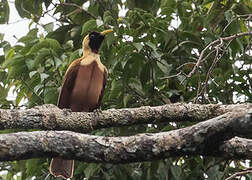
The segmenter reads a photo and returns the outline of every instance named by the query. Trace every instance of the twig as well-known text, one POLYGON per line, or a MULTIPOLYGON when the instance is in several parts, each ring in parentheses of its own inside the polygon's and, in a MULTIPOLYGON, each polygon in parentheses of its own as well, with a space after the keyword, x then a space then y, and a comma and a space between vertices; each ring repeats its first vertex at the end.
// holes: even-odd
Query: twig
POLYGON ((91 17, 95 19, 97 19, 97 17, 84 9, 80 6, 74 3, 61 3, 58 5, 62 5, 75 7, 79 9, 87 14, 91 17))
POLYGON ((200 74, 199 70, 197 70, 198 78, 198 83, 197 94, 193 101, 194 103, 198 103, 198 98, 200 94, 201 85, 201 81, 200 74))
MULTIPOLYGON (((229 41, 226 47, 223 51, 223 52, 219 57, 219 53, 220 49, 224 44, 222 40, 221 40, 220 44, 216 45, 215 48, 216 54, 212 64, 211 65, 208 71, 205 82, 199 95, 201 95, 203 99, 207 99, 209 104, 210 102, 210 101, 205 95, 207 94, 207 90, 208 82, 211 77, 212 71, 213 73, 214 68, 219 60, 222 58, 225 53, 225 51, 229 45, 232 41, 232 40, 229 41)), ((216 82, 215 83, 216 85, 216 82)), ((198 96, 197 97, 198 99, 198 96)))
POLYGON ((207 55, 204 59, 203 58, 201 62, 204 62, 206 59, 207 61, 207 59, 212 53, 216 51, 215 49, 213 50, 209 53, 207 55))
POLYGON ((245 14, 243 15, 238 15, 238 17, 240 17, 244 18, 245 16, 246 20, 249 20, 252 16, 252 14, 245 14))
POLYGON ((225 179, 226 180, 230 180, 238 176, 240 176, 250 173, 252 173, 252 167, 248 168, 242 171, 238 172, 237 172, 231 176, 225 179))
MULTIPOLYGON (((216 47, 216 54, 212 64, 209 69, 206 77, 205 82, 200 94, 201 94, 204 101, 204 99, 208 100, 208 103, 210 103, 210 102, 209 98, 205 98, 207 97, 205 96, 207 92, 208 82, 211 74, 214 68, 218 61, 219 61, 220 57, 218 59, 219 51, 219 47, 216 46, 215 49, 216 47)), ((219 43, 223 45, 223 42, 219 43)))
POLYGON ((182 67, 188 65, 195 64, 197 63, 192 62, 188 62, 186 63, 185 63, 176 68, 176 70, 178 70, 182 68, 182 67))
POLYGON ((15 21, 7 23, 9 25, 18 23, 24 21, 28 21, 28 19, 24 19, 26 18, 15 21))
POLYGON ((163 80, 173 78, 178 76, 183 73, 181 72, 177 73, 177 74, 164 77, 160 78, 160 80, 163 80))
POLYGON ((234 35, 226 37, 220 38, 212 42, 205 47, 200 54, 199 58, 198 58, 197 62, 190 73, 187 76, 187 78, 189 78, 195 73, 196 69, 198 69, 199 66, 202 61, 203 58, 206 51, 211 47, 220 42, 225 41, 233 40, 234 39, 245 36, 252 35, 252 32, 245 32, 241 33, 235 34, 234 35))
MULTIPOLYGON (((44 99, 39 96, 27 83, 23 78, 21 75, 21 78, 20 78, 23 84, 35 95, 44 103, 44 99)), ((36 102, 33 102, 37 105, 40 105, 36 102)))

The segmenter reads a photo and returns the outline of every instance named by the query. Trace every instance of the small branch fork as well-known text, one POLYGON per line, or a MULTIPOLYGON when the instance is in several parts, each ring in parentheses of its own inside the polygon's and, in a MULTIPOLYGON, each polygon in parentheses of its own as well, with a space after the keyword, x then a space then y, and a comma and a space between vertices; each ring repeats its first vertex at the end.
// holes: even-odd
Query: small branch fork
POLYGON ((190 78, 195 72, 199 67, 201 63, 205 53, 210 47, 212 47, 218 43, 219 43, 218 45, 213 48, 218 49, 223 46, 224 43, 222 42, 229 41, 230 41, 237 38, 245 36, 252 36, 252 32, 244 32, 242 33, 234 34, 234 35, 227 37, 223 37, 216 40, 212 42, 205 47, 200 54, 199 58, 198 58, 197 62, 190 73, 187 76, 187 78, 190 78))
MULTIPOLYGON (((194 103, 198 103, 199 101, 199 97, 202 97, 202 102, 205 102, 210 103, 210 100, 208 99, 207 92, 208 82, 210 78, 211 80, 211 75, 216 65, 226 52, 226 50, 229 46, 232 41, 233 40, 240 37, 247 36, 252 36, 252 31, 246 32, 235 34, 231 36, 226 37, 222 37, 208 44, 201 52, 197 61, 193 67, 193 68, 189 74, 186 74, 180 71, 181 72, 174 76, 176 76, 182 74, 184 75, 184 79, 180 82, 182 83, 187 79, 185 78, 190 78, 196 71, 198 74, 198 76, 200 76, 199 71, 200 64, 208 58, 211 54, 215 52, 215 56, 213 61, 206 75, 206 79, 203 85, 200 81, 200 83, 198 83, 198 88, 196 97, 194 99, 194 103), (212 50, 205 56, 206 52, 210 49, 212 50), (227 45, 222 49, 225 44, 227 45), (221 54, 219 53, 222 52, 221 54)), ((187 64, 184 64, 177 68, 178 69, 187 64)), ((190 63, 188 64, 192 64, 194 63, 190 63)))
POLYGON ((66 3, 61 3, 58 5, 65 6, 70 6, 78 8, 74 11, 72 12, 81 11, 82 11, 87 14, 91 17, 95 19, 96 19, 98 18, 89 12, 85 10, 80 6, 74 3, 68 3, 64 2, 66 3))
POLYGON ((224 180, 231 180, 238 176, 242 176, 247 174, 252 173, 252 168, 248 168, 244 170, 239 172, 234 173, 234 174, 224 180))

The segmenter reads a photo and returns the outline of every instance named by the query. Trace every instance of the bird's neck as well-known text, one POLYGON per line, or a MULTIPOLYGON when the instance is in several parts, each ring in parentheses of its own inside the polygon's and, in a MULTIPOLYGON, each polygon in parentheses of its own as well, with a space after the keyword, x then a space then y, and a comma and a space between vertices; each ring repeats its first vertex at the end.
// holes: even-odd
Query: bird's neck
POLYGON ((83 56, 84 58, 88 56, 95 56, 95 57, 99 56, 99 54, 91 51, 90 47, 89 49, 83 49, 83 56))
POLYGON ((96 61, 98 65, 102 65, 101 60, 100 62, 100 57, 98 53, 95 53, 90 50, 90 51, 88 50, 86 51, 85 52, 84 50, 83 55, 81 59, 82 59, 81 61, 81 65, 86 65, 90 64, 94 61, 96 61))

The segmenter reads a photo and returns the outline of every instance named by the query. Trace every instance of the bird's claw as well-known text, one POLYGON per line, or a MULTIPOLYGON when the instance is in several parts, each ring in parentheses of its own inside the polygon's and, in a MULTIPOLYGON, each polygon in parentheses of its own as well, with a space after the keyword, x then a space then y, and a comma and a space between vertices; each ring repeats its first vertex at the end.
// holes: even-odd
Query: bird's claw
POLYGON ((66 116, 70 113, 72 113, 72 110, 70 109, 64 108, 63 110, 63 114, 66 116))
POLYGON ((93 110, 94 116, 96 119, 98 117, 99 119, 102 114, 102 110, 100 108, 96 108, 98 109, 93 110))

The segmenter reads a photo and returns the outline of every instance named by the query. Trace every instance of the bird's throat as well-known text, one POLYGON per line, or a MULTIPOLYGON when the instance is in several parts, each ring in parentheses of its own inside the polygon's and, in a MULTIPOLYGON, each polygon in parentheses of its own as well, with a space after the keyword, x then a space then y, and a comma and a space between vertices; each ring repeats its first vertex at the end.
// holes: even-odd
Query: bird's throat
POLYGON ((104 65, 101 63, 99 54, 97 53, 95 53, 91 51, 88 52, 90 53, 85 52, 87 53, 83 53, 83 56, 81 62, 80 60, 80 65, 83 66, 89 65, 90 64, 95 61, 102 72, 104 71, 104 65))

